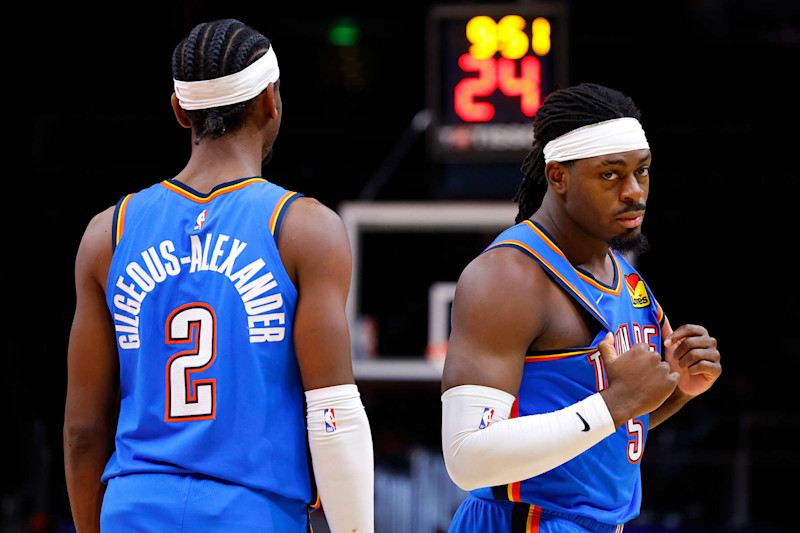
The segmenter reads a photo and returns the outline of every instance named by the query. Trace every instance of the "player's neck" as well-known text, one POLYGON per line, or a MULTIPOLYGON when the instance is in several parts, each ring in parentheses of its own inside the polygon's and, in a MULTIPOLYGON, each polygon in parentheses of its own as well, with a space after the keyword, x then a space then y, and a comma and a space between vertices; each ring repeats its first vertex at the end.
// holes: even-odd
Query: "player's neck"
POLYGON ((242 178, 261 176, 262 148, 259 141, 245 137, 227 134, 217 139, 205 138, 197 145, 192 144, 192 154, 187 164, 175 179, 202 193, 209 193, 215 186, 242 178))
POLYGON ((613 279, 613 273, 608 256, 609 244, 588 232, 563 212, 553 208, 545 201, 530 219, 541 225, 551 236, 572 265, 590 273, 598 280, 610 283, 609 276, 613 279))

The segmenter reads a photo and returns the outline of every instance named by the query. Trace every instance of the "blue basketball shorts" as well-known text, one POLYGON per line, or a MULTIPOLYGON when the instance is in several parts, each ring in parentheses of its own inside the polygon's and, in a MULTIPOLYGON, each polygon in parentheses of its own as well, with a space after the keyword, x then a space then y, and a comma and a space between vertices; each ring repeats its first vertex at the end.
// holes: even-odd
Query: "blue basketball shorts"
POLYGON ((604 524, 588 518, 551 511, 529 504, 479 498, 470 495, 462 503, 456 512, 447 533, 617 533, 621 533, 623 526, 604 524))
POLYGON ((256 491, 237 485, 223 483, 213 479, 183 475, 144 473, 120 476, 109 479, 101 510, 101 531, 118 533, 141 532, 187 533, 192 532, 216 533, 229 532, 272 532, 305 533, 309 532, 307 505, 302 502, 256 491))

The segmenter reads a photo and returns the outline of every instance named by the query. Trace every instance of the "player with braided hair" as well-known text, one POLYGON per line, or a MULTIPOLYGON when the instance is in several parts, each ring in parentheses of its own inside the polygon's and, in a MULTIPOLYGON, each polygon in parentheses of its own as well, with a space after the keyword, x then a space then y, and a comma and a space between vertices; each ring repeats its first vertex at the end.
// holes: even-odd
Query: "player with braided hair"
MULTIPOLYGON (((523 179, 513 200, 519 204, 519 212, 515 222, 519 223, 530 217, 538 206, 534 189, 537 185, 545 182, 545 161, 543 149, 548 142, 574 129, 607 120, 626 117, 631 117, 640 120, 641 114, 632 99, 619 92, 597 84, 585 83, 573 87, 565 91, 557 91, 547 98, 547 105, 540 108, 537 112, 533 122, 534 136, 533 146, 523 161, 522 167, 523 179)), ((563 162, 567 166, 571 162, 563 162)))
MULTIPOLYGON (((268 50, 271 42, 263 35, 251 28, 242 26, 237 20, 230 19, 212 23, 203 23, 196 26, 190 33, 174 50, 172 62, 173 77, 177 80, 190 82, 216 78, 240 71, 268 50), (224 40, 230 32, 231 40, 224 40)), ((196 145, 209 134, 215 139, 228 131, 235 131, 246 117, 246 112, 249 108, 250 100, 232 104, 197 110, 186 110, 186 115, 197 128, 195 141, 196 145)))
POLYGON ((77 301, 68 350, 68 383, 64 430, 65 469, 71 507, 78 532, 105 531, 308 532, 310 511, 322 503, 331 532, 373 532, 373 451, 369 424, 353 375, 345 308, 351 276, 351 255, 345 226, 335 213, 317 201, 268 181, 260 175, 279 131, 282 114, 277 57, 269 38, 239 21, 227 19, 198 24, 175 49, 172 61, 175 92, 171 100, 178 123, 193 132, 191 158, 179 174, 121 199, 90 221, 78 251, 75 275, 77 301))
POLYGON ((447 469, 458 486, 472 492, 455 514, 449 531, 496 533, 618 532, 639 513, 641 498, 640 464, 648 430, 663 422, 696 396, 708 390, 722 373, 716 340, 700 325, 684 325, 674 330, 645 282, 621 252, 640 251, 645 243, 641 230, 649 188, 651 151, 632 100, 613 89, 585 83, 552 93, 534 118, 534 145, 523 165, 524 179, 516 196, 519 206, 517 224, 501 233, 487 249, 465 268, 458 282, 453 305, 452 326, 442 381, 442 446, 447 469), (539 206, 534 205, 536 183, 544 182, 547 189, 539 206))

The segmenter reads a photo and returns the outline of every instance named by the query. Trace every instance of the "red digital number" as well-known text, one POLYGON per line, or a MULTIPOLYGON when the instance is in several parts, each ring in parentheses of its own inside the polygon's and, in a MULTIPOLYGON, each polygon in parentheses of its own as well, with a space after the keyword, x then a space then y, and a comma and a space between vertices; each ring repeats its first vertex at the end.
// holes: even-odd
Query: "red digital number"
POLYGON ((458 61, 459 67, 465 72, 478 72, 478 77, 466 78, 457 84, 454 91, 454 110, 461 119, 467 122, 486 122, 492 119, 495 113, 494 106, 487 102, 474 101, 476 97, 490 96, 498 87, 506 96, 520 96, 520 110, 528 117, 533 117, 541 104, 541 66, 537 57, 527 56, 520 61, 520 74, 517 76, 517 61, 506 58, 493 59, 495 58, 477 59, 468 53, 461 56, 458 61))
POLYGON ((494 58, 478 59, 468 53, 461 56, 458 61, 459 67, 466 72, 478 72, 480 76, 462 80, 456 85, 454 93, 454 102, 455 110, 459 117, 468 122, 485 122, 493 118, 495 111, 494 106, 486 102, 475 102, 475 96, 487 96, 493 93, 497 87, 497 71, 494 58))
POLYGON ((541 105, 541 95, 540 84, 541 66, 539 60, 532 56, 526 56, 520 62, 521 75, 516 77, 516 61, 502 57, 497 60, 499 86, 502 92, 509 96, 520 96, 520 109, 526 116, 533 117, 541 105))

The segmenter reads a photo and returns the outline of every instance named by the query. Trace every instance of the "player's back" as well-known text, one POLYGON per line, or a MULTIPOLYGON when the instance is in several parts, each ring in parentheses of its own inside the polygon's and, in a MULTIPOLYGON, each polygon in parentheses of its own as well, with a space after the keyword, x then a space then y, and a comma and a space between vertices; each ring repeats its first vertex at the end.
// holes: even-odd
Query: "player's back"
POLYGON ((107 283, 107 301, 117 332, 120 366, 121 400, 115 452, 108 464, 103 478, 139 472, 199 474, 308 502, 310 494, 302 386, 293 346, 292 322, 298 294, 282 264, 277 245, 278 231, 290 203, 299 196, 261 178, 246 178, 222 185, 203 195, 171 179, 122 199, 116 208, 114 232, 115 247, 107 283))

